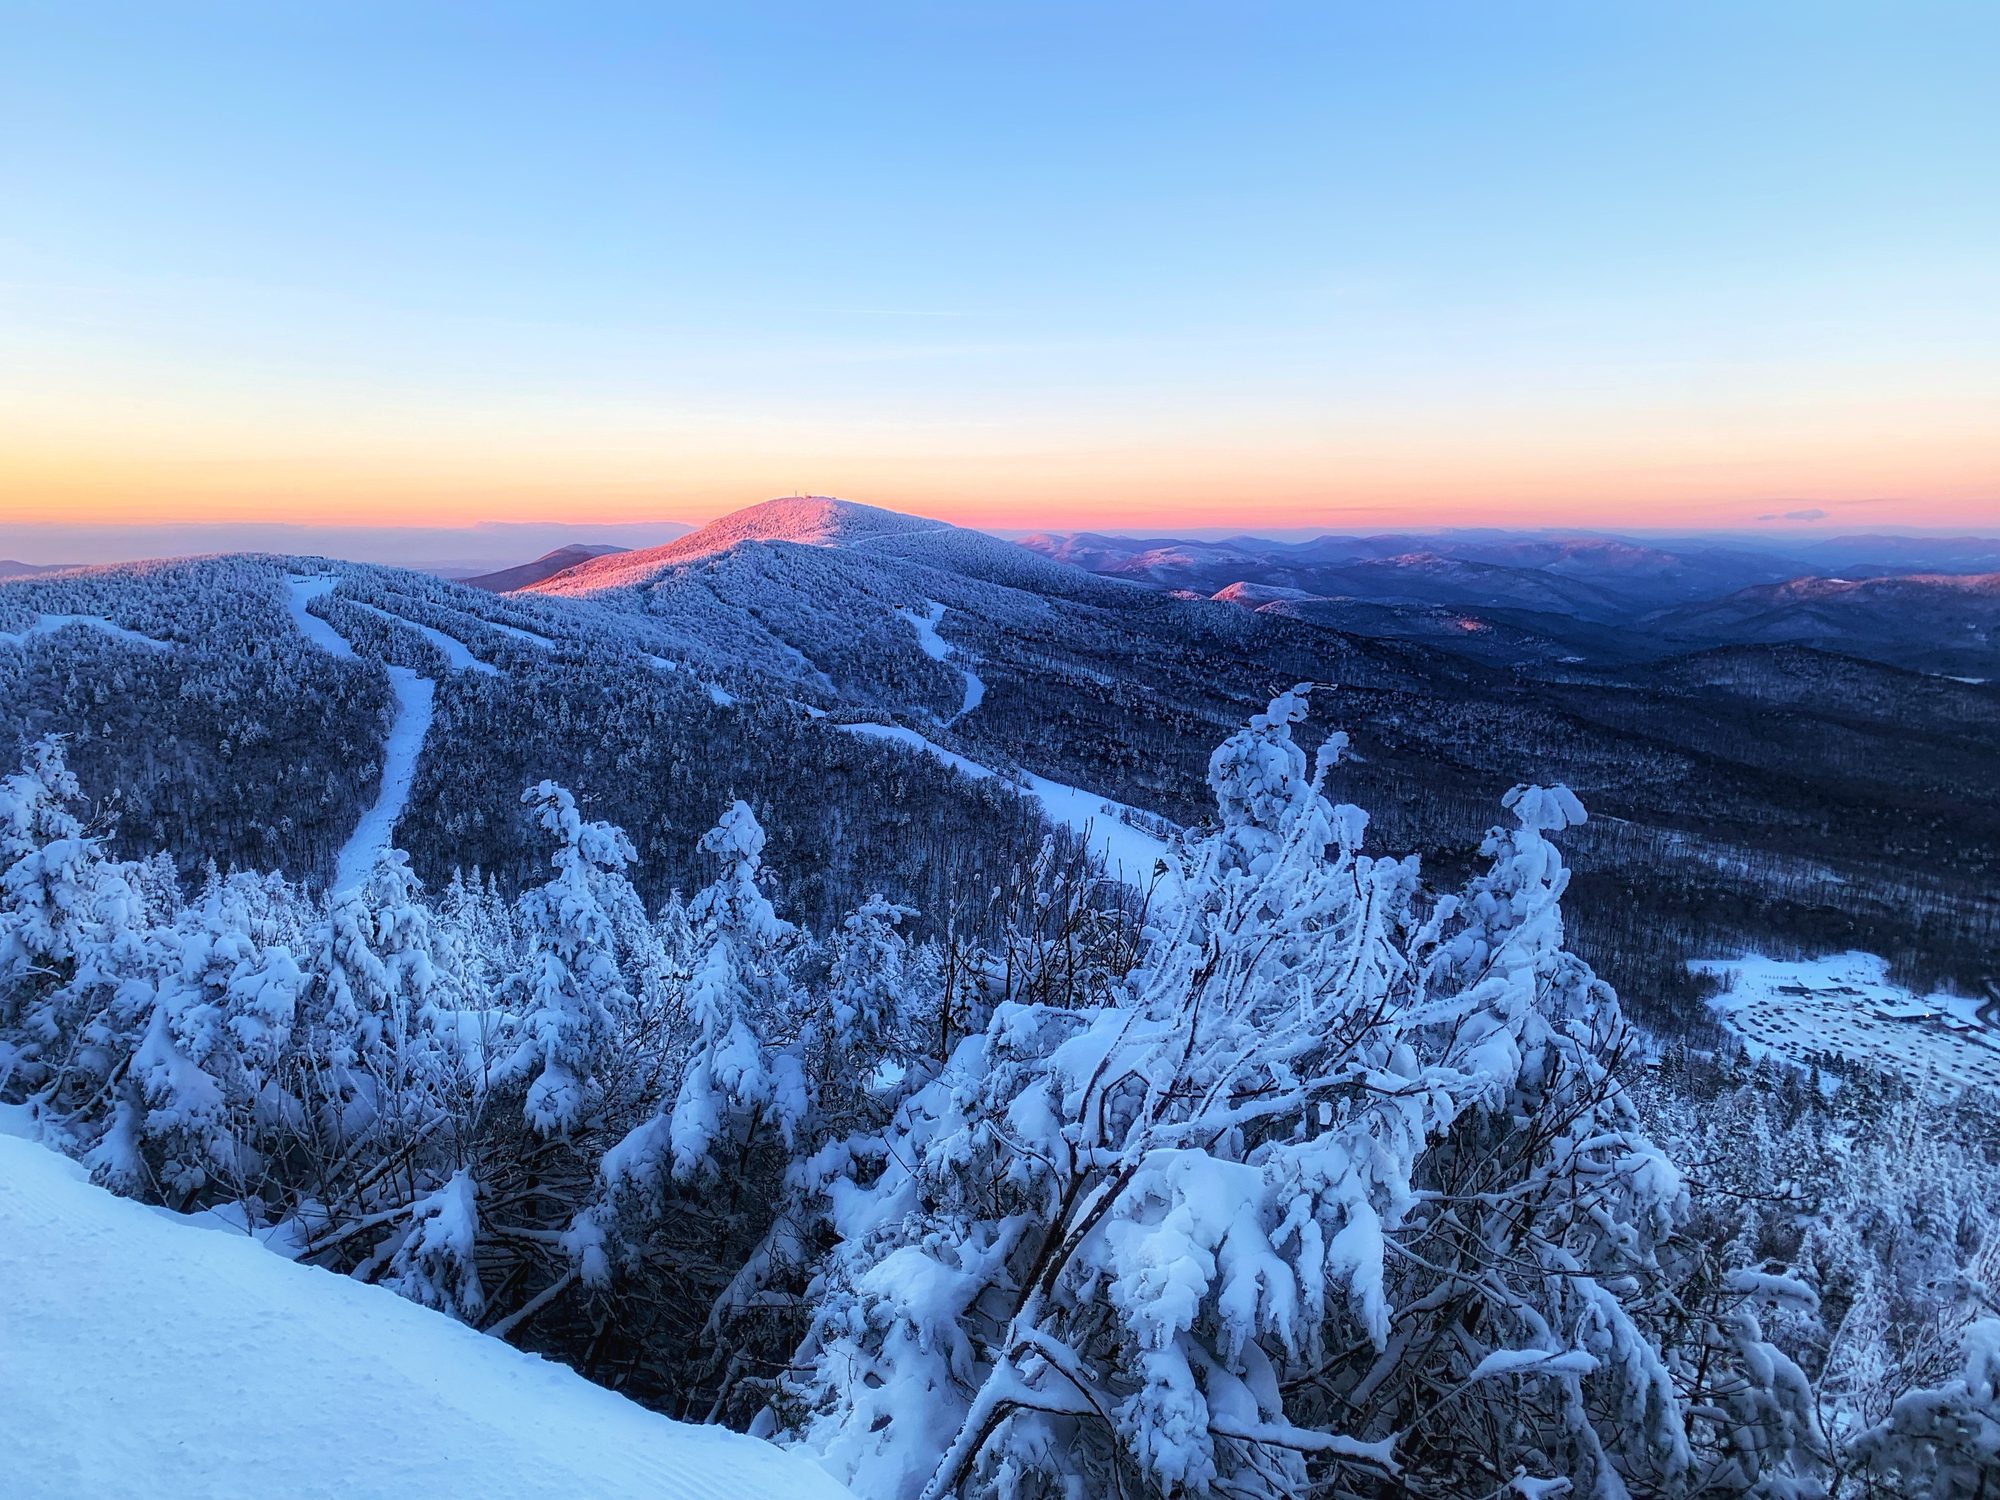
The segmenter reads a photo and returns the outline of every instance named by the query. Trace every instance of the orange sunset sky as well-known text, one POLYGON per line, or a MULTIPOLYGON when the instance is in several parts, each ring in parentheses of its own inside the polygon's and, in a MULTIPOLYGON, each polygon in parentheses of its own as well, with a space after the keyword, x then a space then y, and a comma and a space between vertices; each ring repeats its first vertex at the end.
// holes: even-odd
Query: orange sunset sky
POLYGON ((15 20, 0 173, 0 556, 14 526, 228 521, 449 525, 484 520, 696 522, 778 493, 830 493, 994 528, 1227 529, 1479 525, 1662 528, 2000 527, 2000 195, 1978 189, 2000 147, 1987 67, 2000 29, 1990 8, 1947 7, 1920 28, 1884 8, 1800 4, 1541 7, 1519 25, 1489 7, 1212 7, 760 8, 756 17, 657 8, 345 14, 341 8, 226 8, 197 19, 139 7, 50 8, 15 20))

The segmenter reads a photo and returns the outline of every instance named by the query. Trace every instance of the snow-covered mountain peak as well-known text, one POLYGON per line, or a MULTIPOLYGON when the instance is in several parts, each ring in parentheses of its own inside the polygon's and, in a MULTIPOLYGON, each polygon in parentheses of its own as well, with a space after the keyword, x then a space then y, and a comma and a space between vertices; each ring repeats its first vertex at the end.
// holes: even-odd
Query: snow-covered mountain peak
POLYGON ((578 593, 645 582, 666 568, 717 555, 746 542, 778 542, 828 547, 841 547, 923 532, 954 530, 946 523, 882 508, 818 495, 775 498, 728 514, 691 533, 662 546, 587 561, 534 585, 550 593, 578 593))
POLYGON ((806 570, 834 597, 850 599, 858 592, 878 593, 891 604, 915 607, 953 585, 938 574, 1050 597, 1091 600, 1123 599, 1128 585, 1107 580, 1064 562, 1053 561, 987 533, 930 518, 827 497, 809 496, 778 498, 732 513, 664 546, 593 560, 529 586, 536 592, 566 595, 652 594, 721 568, 733 573, 806 570))

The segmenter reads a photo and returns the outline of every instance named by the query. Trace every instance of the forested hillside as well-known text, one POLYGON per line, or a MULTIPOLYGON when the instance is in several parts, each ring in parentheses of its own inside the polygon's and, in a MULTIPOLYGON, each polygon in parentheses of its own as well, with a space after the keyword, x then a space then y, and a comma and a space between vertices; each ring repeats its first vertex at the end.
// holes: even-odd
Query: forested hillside
MULTIPOLYGON (((1535 672, 1104 578, 979 534, 837 502, 780 501, 658 549, 591 560, 517 594, 325 559, 231 557, 70 573, 0 585, 0 697, 20 766, 0 784, 0 1095, 117 1190, 250 1232, 276 1252, 392 1288, 687 1420, 724 1422, 806 1450, 864 1496, 1420 1494, 1963 1494, 1999 1457, 2000 1104, 1842 1050, 1748 1048, 1713 1018, 1687 959, 1863 948, 1974 997, 1990 974, 2000 842, 1994 690, 1796 646, 1724 648, 1614 668, 1561 662, 1535 672)), ((1953 1020, 1952 1045, 1992 1046, 1988 1020, 1953 1020)))

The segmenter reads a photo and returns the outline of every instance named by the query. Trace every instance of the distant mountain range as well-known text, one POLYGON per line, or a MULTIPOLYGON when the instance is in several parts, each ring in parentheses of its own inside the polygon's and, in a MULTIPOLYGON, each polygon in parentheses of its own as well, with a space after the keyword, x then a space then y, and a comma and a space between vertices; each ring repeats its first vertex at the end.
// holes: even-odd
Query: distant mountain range
POLYGON ((94 568, 0 583, 0 745, 67 731, 88 793, 119 798, 119 837, 171 851, 191 879, 213 860, 323 884, 400 756, 402 800, 377 818, 433 886, 473 867, 507 887, 539 876, 547 851, 521 819, 520 789, 549 776, 635 836, 640 884, 654 898, 706 878, 693 840, 735 796, 755 805, 791 912, 826 921, 875 891, 929 913, 963 904, 1065 829, 1099 853, 1135 855, 1204 814, 1209 753, 1277 688, 1312 680, 1314 730, 1348 729, 1356 755, 1338 767, 1339 792, 1373 809, 1369 846, 1457 868, 1473 855, 1507 788, 1526 779, 1569 783, 1594 815, 1569 836, 1579 874, 1564 910, 1580 943, 1652 1024, 1694 1024, 1663 976, 1685 958, 1770 944, 1916 955, 1939 972, 1982 978, 2000 920, 2000 689, 1951 679, 2000 677, 1993 663, 1995 581, 1976 544, 1929 543, 1924 571, 1852 560, 1785 577, 1805 560, 1746 548, 1489 534, 1198 542, 1082 536, 1013 542, 939 521, 825 498, 791 497, 748 508, 658 546, 606 552, 579 539, 469 586, 404 568, 268 553, 94 568), (400 695, 420 680, 435 692, 426 721, 400 695))
POLYGON ((2000 539, 1976 537, 1839 536, 1784 552, 1699 539, 1645 543, 1605 536, 1479 534, 1327 536, 1296 543, 1241 537, 1215 542, 1077 534, 1025 536, 1022 546, 1099 574, 1371 635, 1424 642, 1492 662, 1635 661, 1700 647, 1754 641, 1811 644, 1921 670, 1976 677, 2000 676, 2000 615, 1987 580, 2000 570, 2000 539))
POLYGON ((245 552, 333 557, 351 561, 387 564, 452 577, 484 575, 570 544, 649 547, 687 532, 691 527, 675 521, 586 523, 570 522, 484 522, 455 526, 403 525, 332 525, 274 522, 235 522, 119 525, 97 524, 11 523, 0 518, 0 553, 86 565, 245 552))

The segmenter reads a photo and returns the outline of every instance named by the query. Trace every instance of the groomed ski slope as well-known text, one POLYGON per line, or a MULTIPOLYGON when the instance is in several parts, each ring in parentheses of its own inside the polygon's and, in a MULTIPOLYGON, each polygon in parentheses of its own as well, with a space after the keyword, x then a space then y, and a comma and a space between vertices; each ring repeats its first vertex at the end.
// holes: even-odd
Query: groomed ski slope
POLYGON ((356 607, 391 623, 414 630, 440 650, 455 671, 471 671, 494 676, 501 675, 497 667, 475 656, 464 642, 442 631, 368 604, 351 601, 356 607))
POLYGON ((311 602, 330 594, 340 580, 334 575, 306 576, 291 574, 287 576, 287 608, 296 625, 307 638, 333 656, 343 659, 355 659, 356 654, 346 640, 324 619, 311 613, 308 607, 311 602))
POLYGON ((386 667, 397 702, 397 713, 385 743, 380 787, 375 804, 364 814, 338 854, 331 890, 338 893, 360 886, 379 855, 390 845, 396 823, 408 802, 418 760, 434 715, 435 686, 432 680, 405 668, 391 665, 386 667))
MULTIPOLYGON (((931 659, 943 662, 955 655, 955 648, 940 636, 937 629, 946 612, 946 605, 930 600, 927 614, 920 615, 910 609, 898 608, 895 613, 915 630, 920 648, 931 659)), ((963 703, 954 718, 962 718, 974 711, 983 701, 986 686, 975 673, 961 666, 958 669, 964 681, 963 703)))
POLYGON ((118 1198, 90 1184, 79 1166, 24 1139, 0 1135, 0 1285, 8 1290, 0 1337, 0 1488, 13 1500, 145 1500, 197 1496, 209 1500, 661 1500, 839 1500, 848 1493, 808 1459, 727 1431, 673 1423, 573 1374, 379 1288, 285 1260, 252 1240, 118 1198))

